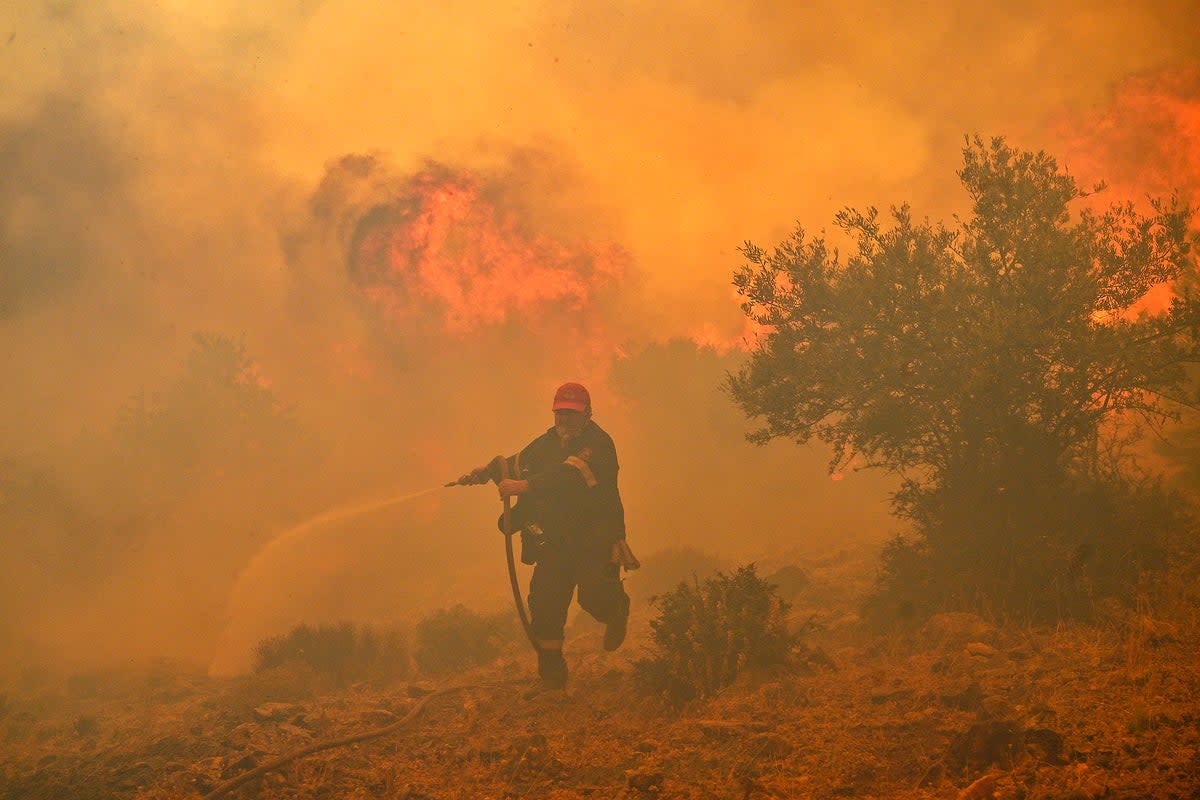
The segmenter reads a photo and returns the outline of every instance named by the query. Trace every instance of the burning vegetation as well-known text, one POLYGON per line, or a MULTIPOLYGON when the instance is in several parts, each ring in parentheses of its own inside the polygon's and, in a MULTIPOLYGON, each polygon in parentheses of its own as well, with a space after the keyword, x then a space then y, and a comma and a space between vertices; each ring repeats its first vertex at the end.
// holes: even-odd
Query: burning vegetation
POLYGON ((449 334, 464 336, 483 326, 499 325, 512 320, 534 328, 549 314, 560 320, 579 316, 593 303, 596 295, 612 288, 625 276, 628 256, 614 246, 584 241, 566 242, 529 227, 527 215, 506 207, 498 186, 486 186, 475 176, 432 163, 408 180, 398 197, 369 208, 356 223, 349 244, 348 270, 353 284, 385 313, 402 319, 413 314, 436 313, 449 334))
POLYGON ((408 176, 399 174, 378 156, 348 156, 331 165, 312 202, 313 219, 341 243, 349 286, 395 332, 449 337, 460 342, 484 329, 511 328, 584 339, 595 336, 599 309, 610 302, 629 272, 629 254, 616 245, 588 233, 586 225, 566 216, 554 191, 545 191, 546 171, 563 169, 526 156, 492 172, 472 171, 430 161, 408 176))
POLYGON ((853 457, 900 478, 891 502, 898 518, 911 524, 913 538, 898 537, 884 551, 881 592, 872 599, 874 609, 922 618, 935 611, 980 610, 1021 623, 1090 616, 1103 599, 1130 600, 1142 581, 1166 568, 1165 555, 1196 535, 1188 505, 1145 474, 1127 449, 1148 431, 1160 431, 1196 404, 1195 371, 1200 362, 1200 299, 1183 283, 1196 272, 1191 210, 1180 202, 1154 202, 1147 216, 1122 203, 1097 213, 1072 207, 1084 194, 1049 155, 1016 151, 1000 138, 986 143, 977 138, 966 145, 960 177, 972 203, 972 215, 953 227, 915 222, 908 207, 895 208, 889 225, 874 211, 843 211, 836 222, 856 247, 845 260, 821 238, 810 239, 802 229, 771 252, 749 243, 736 282, 749 314, 769 331, 745 365, 729 379, 729 390, 748 415, 763 422, 752 439, 821 440, 833 448, 832 472, 853 457), (1180 287, 1168 309, 1156 314, 1114 318, 1163 283, 1180 287))
MULTIPOLYGON (((188 330, 173 373, 121 384, 118 413, 54 452, 0 454, 0 525, 6 533, 0 642, 14 660, 0 687, 0 795, 23 798, 380 797, 952 798, 1191 798, 1200 784, 1200 559, 1195 505, 1200 489, 1195 197, 1200 189, 1200 75, 1195 66, 1128 79, 1087 125, 1064 126, 1064 164, 1000 141, 969 140, 959 174, 972 208, 952 225, 921 222, 908 207, 838 214, 848 254, 800 229, 771 249, 747 244, 733 282, 746 304, 746 353, 706 319, 687 320, 693 338, 662 343, 624 323, 641 313, 635 258, 571 191, 572 171, 533 152, 514 152, 498 167, 427 161, 405 170, 380 154, 333 160, 304 209, 284 213, 281 315, 247 339, 188 330), (531 419, 548 383, 583 370, 632 445, 623 455, 632 513, 659 551, 628 584, 636 601, 626 649, 614 656, 585 617, 570 623, 571 689, 526 697, 529 655, 512 615, 479 585, 500 578, 489 505, 414 504, 401 515, 369 518, 392 499, 322 515, 386 475, 426 483, 531 419), (751 439, 820 444, 837 479, 865 467, 886 473, 893 518, 853 517, 861 498, 828 512, 811 459, 746 448, 732 401, 761 426, 751 439), (168 641, 203 659, 233 623, 245 674, 219 675, 162 658, 131 668, 128 635, 146 634, 141 656, 168 641), (255 554, 294 539, 304 544, 235 592, 255 554), (74 645, 70 667, 43 657, 55 636, 74 645), (1074 176, 1109 179, 1108 191, 1084 192, 1074 176), (335 521, 331 537, 288 538, 335 521), (734 567, 707 550, 737 553, 734 567)), ((105 243, 71 228, 54 249, 37 245, 59 231, 34 212, 62 201, 23 166, 12 173, 36 189, 9 202, 0 251, 16 265, 0 299, 0 321, 14 325, 78 278, 76 263, 105 243)), ((88 218, 128 184, 123 158, 100 162, 102 192, 69 185, 88 218)))
MULTIPOLYGON (((570 624, 570 690, 525 695, 529 654, 510 613, 452 605, 387 628, 354 622, 299 624, 260 639, 250 674, 219 679, 162 661, 145 670, 84 670, 65 676, 28 668, 0 699, 0 730, 7 744, 0 789, 14 797, 214 798, 246 792, 262 797, 361 795, 412 799, 473 796, 751 798, 876 796, 973 799, 1187 797, 1200 781, 1197 530, 1187 497, 1136 467, 1136 424, 1164 432, 1184 418, 1197 360, 1194 236, 1187 206, 1163 204, 1146 217, 1127 206, 1073 216, 1066 208, 1082 194, 1052 158, 974 139, 960 173, 975 210, 959 230, 917 222, 903 208, 886 227, 875 211, 838 216, 859 246, 847 259, 800 231, 771 252, 748 244, 736 282, 761 333, 755 352, 728 373, 728 390, 747 413, 765 423, 755 438, 820 439, 833 447, 835 469, 855 458, 900 477, 893 508, 909 532, 882 548, 859 541, 822 554, 774 548, 762 573, 748 562, 730 569, 701 550, 677 546, 647 557, 646 587, 629 578, 636 602, 625 652, 604 651, 601 631, 581 616, 570 624), (1172 303, 1160 314, 1116 315, 1164 281, 1176 288, 1172 303)), ((589 311, 624 278, 618 253, 541 235, 482 179, 433 165, 380 193, 378 164, 356 157, 333 166, 313 206, 345 249, 345 287, 384 326, 465 343, 483 328, 556 323, 589 311)), ((131 407, 121 428, 144 462, 186 444, 200 473, 181 473, 169 484, 183 490, 198 474, 217 475, 226 449, 241 463, 296 451, 296 423, 239 345, 201 336, 186 374, 169 393, 131 407), (225 436, 183 437, 196 403, 222 413, 209 419, 225 436)), ((677 344, 612 372, 652 421, 646 433, 678 443, 722 430, 706 405, 653 417, 671 396, 699 398, 694 361, 682 378, 658 367, 681 364, 677 344)), ((756 510, 697 518, 732 537, 756 510)))

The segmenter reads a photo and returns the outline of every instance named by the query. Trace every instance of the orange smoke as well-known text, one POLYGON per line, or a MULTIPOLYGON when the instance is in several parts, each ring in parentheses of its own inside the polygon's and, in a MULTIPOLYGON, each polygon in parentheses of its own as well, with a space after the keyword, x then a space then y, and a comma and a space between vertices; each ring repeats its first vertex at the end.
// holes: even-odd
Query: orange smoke
POLYGON ((491 198, 481 179, 469 173, 432 165, 411 178, 400 195, 372 207, 359 219, 351 239, 348 268, 352 282, 361 293, 393 320, 422 320, 434 315, 445 332, 461 337, 476 330, 514 320, 533 327, 546 318, 588 312, 598 294, 619 284, 628 270, 628 255, 617 245, 555 235, 535 228, 516 208, 504 208, 491 198))

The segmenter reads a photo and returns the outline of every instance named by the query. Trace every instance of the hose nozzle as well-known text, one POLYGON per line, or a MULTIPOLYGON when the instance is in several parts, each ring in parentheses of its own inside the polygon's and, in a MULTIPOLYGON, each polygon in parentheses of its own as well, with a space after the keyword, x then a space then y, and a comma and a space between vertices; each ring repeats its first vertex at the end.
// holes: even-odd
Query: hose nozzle
POLYGON ((445 487, 460 486, 481 485, 490 482, 498 483, 504 476, 506 464, 505 459, 501 456, 496 456, 487 464, 473 470, 446 484, 445 487))

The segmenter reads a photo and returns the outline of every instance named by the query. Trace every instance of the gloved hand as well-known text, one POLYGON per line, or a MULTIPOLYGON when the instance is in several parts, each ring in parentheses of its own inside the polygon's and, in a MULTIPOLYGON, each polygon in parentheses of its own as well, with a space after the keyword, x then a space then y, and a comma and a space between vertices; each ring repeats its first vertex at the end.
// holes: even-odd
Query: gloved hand
POLYGON ((489 482, 489 470, 490 464, 477 468, 459 477, 456 483, 462 485, 479 485, 489 482))

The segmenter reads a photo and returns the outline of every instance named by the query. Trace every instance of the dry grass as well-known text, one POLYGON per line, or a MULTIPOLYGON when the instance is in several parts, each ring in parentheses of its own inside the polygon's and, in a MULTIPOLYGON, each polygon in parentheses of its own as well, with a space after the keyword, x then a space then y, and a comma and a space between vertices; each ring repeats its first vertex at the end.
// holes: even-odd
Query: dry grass
MULTIPOLYGON (((1200 656, 1194 611, 1148 597, 1138 607, 1095 624, 1037 628, 990 625, 972 617, 939 618, 912 633, 878 636, 848 624, 813 634, 812 643, 829 654, 834 665, 803 673, 782 669, 747 671, 711 698, 675 708, 632 691, 630 662, 649 644, 647 611, 638 611, 624 652, 604 654, 597 626, 576 628, 566 647, 573 674, 569 692, 522 697, 532 680, 532 656, 516 643, 488 664, 445 679, 473 687, 462 693, 433 698, 416 726, 383 738, 302 758, 246 788, 240 796, 266 798, 656 798, 944 798, 1046 800, 1053 798, 1191 798, 1200 784, 1200 656)), ((358 684, 339 688, 312 684, 301 675, 273 675, 225 683, 169 672, 154 679, 74 681, 87 695, 69 694, 65 679, 28 690, 10 684, 0 718, 0 797, 194 799, 230 777, 304 744, 385 726, 407 712, 433 684, 358 684), (282 706, 266 719, 254 709, 269 701, 282 706)), ((816 584, 797 603, 808 606, 829 589, 816 584)))

